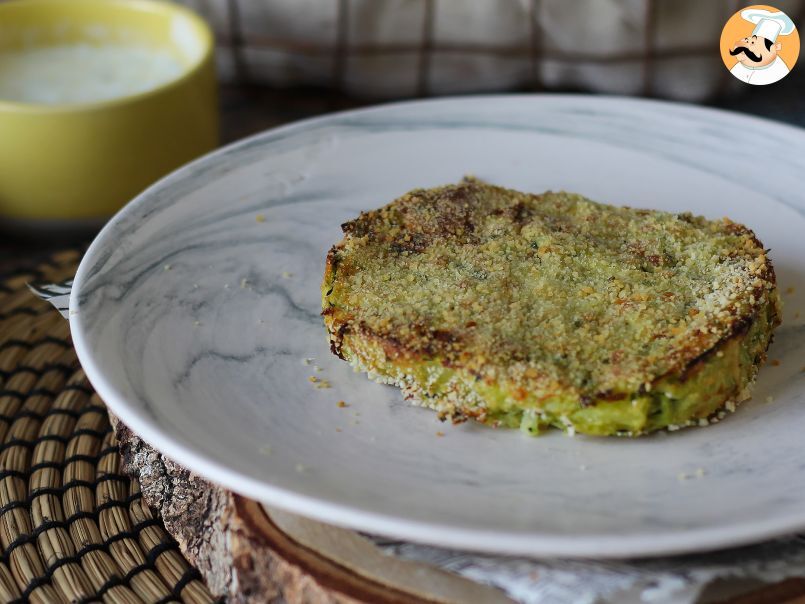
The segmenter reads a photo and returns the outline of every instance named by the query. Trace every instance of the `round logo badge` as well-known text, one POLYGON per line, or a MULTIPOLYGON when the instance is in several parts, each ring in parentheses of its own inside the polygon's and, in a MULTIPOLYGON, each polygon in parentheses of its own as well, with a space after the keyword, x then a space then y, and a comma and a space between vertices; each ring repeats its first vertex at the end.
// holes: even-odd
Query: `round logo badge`
POLYGON ((800 44, 799 35, 793 21, 783 12, 771 6, 765 5, 752 5, 737 12, 727 21, 722 31, 720 42, 721 57, 725 65, 732 75, 743 82, 753 85, 765 85, 774 83, 782 79, 793 69, 798 57, 800 44))

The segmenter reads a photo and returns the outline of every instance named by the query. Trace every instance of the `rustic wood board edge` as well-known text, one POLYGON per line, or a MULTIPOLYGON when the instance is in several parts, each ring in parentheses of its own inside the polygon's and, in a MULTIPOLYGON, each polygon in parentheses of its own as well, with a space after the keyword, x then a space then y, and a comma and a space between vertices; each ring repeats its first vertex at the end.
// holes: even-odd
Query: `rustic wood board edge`
MULTIPOLYGON (((421 597, 419 588, 409 590, 365 577, 339 562, 299 542, 278 526, 262 505, 209 483, 162 455, 131 431, 110 412, 110 418, 118 439, 125 471, 138 479, 146 502, 159 512, 167 530, 177 541, 188 560, 198 568, 213 593, 223 596, 227 601, 248 604, 260 602, 311 602, 327 604, 431 604, 435 602, 468 601, 447 597, 421 597)), ((722 604, 805 604, 805 579, 791 579, 756 589, 722 600, 722 604)), ((472 602, 507 601, 496 590, 474 584, 472 602)), ((459 584, 455 594, 468 594, 459 584)))
POLYGON ((284 529, 280 527, 262 505, 209 483, 162 455, 134 434, 110 412, 110 418, 118 439, 125 471, 138 479, 145 501, 160 513, 167 531, 176 539, 188 560, 198 568, 212 592, 232 602, 307 602, 343 604, 426 604, 473 601, 486 604, 510 602, 500 591, 418 563, 401 561, 384 555, 367 540, 356 533, 277 512, 284 529), (325 531, 324 541, 339 542, 334 551, 315 536, 317 531, 325 531))

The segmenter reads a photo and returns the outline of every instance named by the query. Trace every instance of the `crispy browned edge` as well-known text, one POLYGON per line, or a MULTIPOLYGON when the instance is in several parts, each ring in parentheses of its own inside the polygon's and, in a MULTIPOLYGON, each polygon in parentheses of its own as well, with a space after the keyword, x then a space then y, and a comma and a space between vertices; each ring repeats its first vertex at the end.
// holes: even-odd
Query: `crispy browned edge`
MULTIPOLYGON (((429 332, 430 338, 426 338, 427 326, 413 325, 411 332, 418 335, 411 343, 401 340, 396 334, 375 331, 362 321, 357 322, 349 315, 332 306, 321 311, 329 334, 331 352, 345 361, 342 351, 344 337, 348 334, 374 341, 382 347, 386 355, 391 358, 414 360, 438 356, 444 366, 471 372, 469 368, 450 358, 450 353, 456 350, 461 340, 461 334, 454 331, 438 330, 429 332)), ((672 375, 683 382, 698 372, 714 354, 732 340, 744 337, 760 311, 766 311, 770 304, 774 313, 770 323, 771 331, 781 323, 778 305, 767 295, 767 302, 755 308, 752 314, 740 316, 734 307, 729 307, 732 321, 724 331, 724 335, 713 345, 705 348, 695 336, 677 356, 681 358, 671 370, 653 379, 652 385, 672 375)), ((355 219, 341 225, 346 236, 328 251, 323 282, 331 284, 335 282, 338 264, 338 253, 343 250, 352 234, 371 235, 371 212, 365 212, 355 219)), ((752 230, 742 224, 727 221, 724 228, 736 236, 747 235, 757 248, 764 251, 765 261, 759 275, 760 285, 745 295, 754 295, 756 300, 762 299, 764 285, 772 284, 771 294, 776 287, 776 276, 773 266, 768 258, 768 252, 752 230)), ((588 405, 595 401, 618 400, 624 395, 619 392, 606 391, 583 397, 579 404, 588 405)), ((454 422, 478 415, 478 411, 468 407, 457 410, 454 422)), ((766 359, 766 353, 774 335, 770 334, 766 349, 755 365, 760 366, 766 359)), ((464 213, 461 225, 466 228, 474 228, 464 213)), ((645 386, 641 386, 641 395, 645 390, 645 386)), ((460 201, 451 197, 450 202, 460 201)))

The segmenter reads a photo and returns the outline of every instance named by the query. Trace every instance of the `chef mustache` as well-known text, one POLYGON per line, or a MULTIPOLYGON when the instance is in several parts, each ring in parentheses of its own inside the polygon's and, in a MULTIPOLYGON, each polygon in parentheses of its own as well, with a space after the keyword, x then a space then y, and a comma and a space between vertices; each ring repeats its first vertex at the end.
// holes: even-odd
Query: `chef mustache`
POLYGON ((742 52, 746 54, 749 59, 754 62, 759 62, 763 59, 761 56, 754 53, 746 47, 740 46, 730 51, 730 55, 735 56, 742 52))

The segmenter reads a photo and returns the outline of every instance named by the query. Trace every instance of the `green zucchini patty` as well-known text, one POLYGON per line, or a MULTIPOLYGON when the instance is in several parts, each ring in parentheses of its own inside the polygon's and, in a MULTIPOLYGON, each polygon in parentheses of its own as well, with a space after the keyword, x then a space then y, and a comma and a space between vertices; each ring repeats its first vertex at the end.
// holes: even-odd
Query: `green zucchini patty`
POLYGON ((387 205, 341 225, 346 236, 328 254, 322 290, 324 319, 333 352, 373 379, 401 387, 406 397, 456 422, 470 418, 495 426, 517 427, 534 434, 552 426, 574 433, 633 436, 661 429, 708 424, 746 398, 781 316, 773 266, 752 230, 730 221, 600 204, 570 192, 528 194, 468 179, 459 184, 412 191, 387 205))

